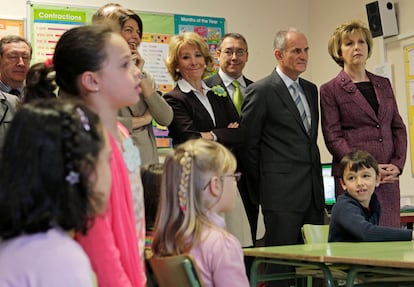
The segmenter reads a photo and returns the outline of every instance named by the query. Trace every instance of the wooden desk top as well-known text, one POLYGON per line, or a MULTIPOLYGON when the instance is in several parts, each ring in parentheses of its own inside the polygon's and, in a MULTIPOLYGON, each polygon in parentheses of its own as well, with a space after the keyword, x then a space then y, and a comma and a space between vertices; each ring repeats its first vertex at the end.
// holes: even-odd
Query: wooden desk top
POLYGON ((414 243, 410 241, 405 242, 373 242, 351 243, 340 243, 308 244, 298 245, 280 246, 266 247, 243 249, 245 255, 269 258, 293 260, 301 260, 310 262, 333 263, 365 265, 373 266, 405 268, 414 269, 414 243))
POLYGON ((319 262, 323 263, 326 255, 326 244, 303 244, 299 245, 275 246, 266 247, 248 248, 243 248, 244 255, 257 257, 261 257, 279 259, 283 259, 302 260, 312 262, 319 262))

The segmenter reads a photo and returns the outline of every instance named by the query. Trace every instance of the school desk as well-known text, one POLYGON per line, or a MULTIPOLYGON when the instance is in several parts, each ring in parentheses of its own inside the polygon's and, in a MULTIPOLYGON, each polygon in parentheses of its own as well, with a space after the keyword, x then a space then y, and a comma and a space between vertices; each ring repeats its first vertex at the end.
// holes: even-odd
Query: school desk
POLYGON ((250 280, 251 286, 256 286, 257 282, 269 280, 293 278, 297 277, 296 274, 258 274, 258 266, 262 263, 269 263, 296 266, 312 266, 321 269, 324 276, 327 287, 335 287, 336 283, 332 275, 330 267, 340 266, 348 269, 346 280, 346 287, 357 286, 364 286, 363 283, 353 283, 358 274, 368 272, 375 275, 370 278, 371 283, 377 279, 381 282, 386 275, 389 281, 412 281, 411 285, 406 284, 403 286, 414 286, 414 242, 409 242, 374 242, 352 243, 335 243, 307 244, 252 248, 244 249, 244 255, 256 257, 255 261, 252 266, 250 280))

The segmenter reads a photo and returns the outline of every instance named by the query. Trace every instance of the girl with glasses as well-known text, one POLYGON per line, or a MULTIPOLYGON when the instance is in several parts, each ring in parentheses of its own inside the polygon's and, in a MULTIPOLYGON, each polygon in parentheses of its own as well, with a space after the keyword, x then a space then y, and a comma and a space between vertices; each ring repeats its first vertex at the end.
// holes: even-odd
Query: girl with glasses
POLYGON ((231 152, 222 145, 216 142, 203 139, 188 140, 176 148, 173 154, 167 157, 165 161, 163 179, 161 189, 161 199, 155 227, 156 230, 152 247, 155 256, 167 256, 188 253, 192 255, 200 272, 204 286, 249 286, 246 274, 240 242, 224 228, 224 220, 219 214, 232 210, 237 190, 236 180, 241 175, 234 173, 236 169, 236 161, 231 152))

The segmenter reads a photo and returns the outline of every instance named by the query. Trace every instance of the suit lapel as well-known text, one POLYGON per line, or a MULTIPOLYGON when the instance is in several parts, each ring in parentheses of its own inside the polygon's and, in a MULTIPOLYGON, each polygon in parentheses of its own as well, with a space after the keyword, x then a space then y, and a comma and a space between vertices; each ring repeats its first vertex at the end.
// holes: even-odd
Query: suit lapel
POLYGON ((384 92, 379 90, 383 89, 383 81, 378 78, 374 77, 369 73, 368 72, 368 77, 369 77, 374 89, 376 97, 377 97, 378 105, 378 115, 373 119, 377 119, 381 122, 386 114, 385 108, 386 109, 387 108, 384 102, 384 92))
POLYGON ((211 83, 212 84, 211 88, 213 86, 218 85, 222 86, 225 90, 229 99, 230 104, 231 102, 231 108, 238 114, 237 110, 233 103, 232 98, 231 100, 230 94, 221 78, 219 75, 220 74, 213 75, 211 83))
MULTIPOLYGON (((189 91, 191 92, 187 93, 187 97, 189 100, 190 104, 195 112, 197 113, 199 110, 202 114, 203 112, 202 118, 206 120, 208 119, 210 121, 210 125, 213 127, 215 126, 213 120, 210 115, 208 111, 197 97, 193 91, 189 91)), ((208 95, 207 96, 213 109, 213 113, 215 114, 215 110, 214 105, 211 101, 208 95)))
MULTIPOLYGON (((348 97, 362 110, 371 118, 377 122, 377 118, 374 111, 368 102, 356 86, 351 80, 347 74, 343 71, 341 72, 341 76, 342 82, 341 80, 339 84, 343 90, 347 93, 348 97)), ((371 83, 373 84, 375 88, 375 86, 374 82, 371 83)))

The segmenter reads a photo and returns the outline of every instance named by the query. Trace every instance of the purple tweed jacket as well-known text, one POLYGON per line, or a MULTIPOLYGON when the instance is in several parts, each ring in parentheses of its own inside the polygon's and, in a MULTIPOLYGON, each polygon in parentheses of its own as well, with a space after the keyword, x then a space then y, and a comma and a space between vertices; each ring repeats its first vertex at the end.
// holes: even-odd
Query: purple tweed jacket
POLYGON ((328 149, 333 156, 333 175, 340 176, 338 164, 342 157, 351 151, 359 149, 365 150, 369 152, 376 158, 379 163, 391 163, 399 167, 402 172, 406 158, 407 142, 407 137, 406 128, 399 113, 391 85, 390 81, 386 78, 367 72, 367 74, 374 87, 379 105, 378 116, 374 111, 347 74, 342 70, 335 78, 320 87, 321 122, 324 139, 328 149))

